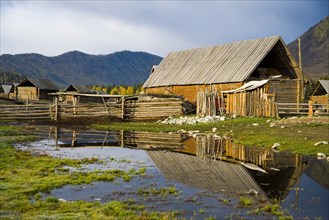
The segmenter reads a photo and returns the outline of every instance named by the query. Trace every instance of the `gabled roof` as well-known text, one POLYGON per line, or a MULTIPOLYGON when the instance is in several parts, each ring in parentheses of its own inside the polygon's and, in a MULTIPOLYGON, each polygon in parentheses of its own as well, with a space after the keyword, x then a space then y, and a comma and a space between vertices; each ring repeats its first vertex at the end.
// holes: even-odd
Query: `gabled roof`
POLYGON ((45 90, 53 90, 58 91, 58 88, 51 80, 47 79, 34 79, 30 78, 22 81, 18 86, 23 86, 29 83, 29 82, 40 89, 45 90))
POLYGON ((92 93, 90 89, 87 86, 83 85, 76 85, 72 84, 66 88, 65 91, 65 92, 70 91, 77 91, 79 93, 92 93))
POLYGON ((319 80, 314 89, 312 93, 312 96, 322 95, 329 94, 329 80, 319 80))
MULTIPOLYGON (((292 68, 297 67, 287 48, 280 36, 272 36, 270 37, 260 38, 258 39, 241 41, 220 45, 174 52, 169 53, 162 61, 144 84, 143 87, 153 87, 175 85, 193 85, 236 82, 241 82, 246 80, 253 72, 270 51, 279 43, 280 48, 275 52, 286 59, 286 63, 283 64, 292 68)), ((293 74, 297 77, 296 70, 294 68, 293 74)))
POLYGON ((329 93, 329 80, 319 80, 320 83, 325 90, 328 95, 329 93))
POLYGON ((6 94, 9 94, 12 88, 12 85, 1 85, 1 89, 2 87, 1 91, 6 94))

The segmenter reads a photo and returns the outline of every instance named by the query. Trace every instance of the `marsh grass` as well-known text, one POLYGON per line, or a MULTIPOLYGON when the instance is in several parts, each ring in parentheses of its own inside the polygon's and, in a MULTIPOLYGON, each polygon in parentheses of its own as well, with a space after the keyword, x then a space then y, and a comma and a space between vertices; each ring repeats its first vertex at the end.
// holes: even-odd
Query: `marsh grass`
POLYGON ((128 181, 136 175, 143 175, 146 171, 145 166, 136 171, 133 169, 128 171, 112 170, 89 172, 84 172, 70 171, 70 167, 79 167, 84 164, 99 163, 103 162, 96 158, 77 160, 52 158, 48 156, 34 156, 30 153, 16 150, 12 145, 15 142, 34 140, 34 137, 28 135, 18 127, 0 125, 0 131, 0 216, 4 219, 171 219, 175 217, 175 212, 149 212, 142 206, 115 201, 104 204, 97 202, 76 201, 68 202, 62 202, 58 198, 51 196, 42 201, 42 195, 56 188, 70 184, 75 184, 90 183, 96 181, 112 181, 117 178, 121 178, 128 181))
POLYGON ((157 196, 155 195, 165 196, 163 197, 170 195, 177 195, 179 192, 176 187, 172 186, 168 186, 170 187, 158 188, 152 187, 148 189, 140 188, 138 189, 137 194, 141 196, 157 196))

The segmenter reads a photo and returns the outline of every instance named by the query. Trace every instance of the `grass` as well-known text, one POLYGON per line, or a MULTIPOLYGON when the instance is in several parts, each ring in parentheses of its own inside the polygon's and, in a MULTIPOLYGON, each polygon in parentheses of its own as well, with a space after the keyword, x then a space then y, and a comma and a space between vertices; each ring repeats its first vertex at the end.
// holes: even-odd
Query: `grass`
POLYGON ((154 196, 158 195, 162 196, 175 195, 176 195, 180 192, 175 188, 177 187, 170 186, 169 187, 161 188, 157 188, 153 187, 148 189, 139 188, 137 194, 143 196, 154 196))
POLYGON ((92 125, 95 129, 108 130, 143 131, 156 132, 174 132, 183 129, 188 131, 191 130, 198 130, 203 133, 211 133, 213 127, 217 128, 216 134, 221 135, 225 135, 232 138, 235 142, 249 146, 270 147, 275 143, 280 143, 279 150, 287 150, 296 153, 306 155, 316 155, 319 151, 329 156, 329 149, 328 145, 321 145, 315 146, 314 144, 321 141, 329 141, 328 132, 329 134, 329 123, 318 124, 316 123, 300 123, 298 122, 286 124, 282 124, 278 119, 270 118, 243 117, 239 118, 205 124, 187 125, 167 125, 149 122, 129 122, 121 123, 117 122, 104 125, 92 125), (277 125, 275 126, 270 126, 271 122, 277 125))
POLYGON ((27 135, 18 127, 0 125, 0 216, 4 219, 171 219, 175 217, 175 212, 148 212, 145 207, 129 203, 114 201, 104 204, 97 202, 76 201, 72 202, 62 202, 58 198, 50 196, 42 201, 42 194, 48 192, 56 188, 69 184, 75 184, 90 183, 94 181, 112 181, 116 178, 121 178, 128 182, 135 175, 143 175, 146 171, 145 166, 136 171, 132 169, 128 171, 112 170, 89 172, 72 172, 66 167, 78 167, 83 164, 98 163, 103 162, 95 158, 79 160, 63 159, 58 159, 46 156, 34 156, 29 153, 16 150, 11 144, 20 141, 29 141, 35 138, 27 135))

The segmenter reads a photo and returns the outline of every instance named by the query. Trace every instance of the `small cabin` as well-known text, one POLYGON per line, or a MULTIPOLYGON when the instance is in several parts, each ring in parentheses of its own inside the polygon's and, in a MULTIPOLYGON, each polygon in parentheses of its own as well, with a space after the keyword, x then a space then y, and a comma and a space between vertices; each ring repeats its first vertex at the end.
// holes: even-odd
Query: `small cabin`
POLYGON ((0 97, 7 98, 7 99, 11 99, 15 100, 16 98, 16 87, 18 84, 19 83, 14 83, 10 85, 1 85, 0 88, 0 97))
MULTIPOLYGON (((83 85, 77 85, 71 84, 66 88, 64 92, 66 95, 66 102, 70 102, 73 103, 74 101, 75 94, 94 94, 87 86, 83 85), (70 95, 71 94, 73 95, 70 95)), ((86 97, 76 96, 78 100, 75 101, 79 102, 80 100, 81 99, 86 99, 89 97, 86 97)))
POLYGON ((313 103, 320 104, 328 105, 329 103, 329 80, 319 80, 319 81, 316 85, 314 90, 313 91, 311 97, 310 95, 310 99, 313 103))
POLYGON ((47 79, 24 79, 17 87, 17 99, 20 100, 24 101, 31 100, 35 101, 38 100, 51 100, 54 98, 53 97, 47 94, 52 93, 58 92, 58 88, 51 80, 47 79))

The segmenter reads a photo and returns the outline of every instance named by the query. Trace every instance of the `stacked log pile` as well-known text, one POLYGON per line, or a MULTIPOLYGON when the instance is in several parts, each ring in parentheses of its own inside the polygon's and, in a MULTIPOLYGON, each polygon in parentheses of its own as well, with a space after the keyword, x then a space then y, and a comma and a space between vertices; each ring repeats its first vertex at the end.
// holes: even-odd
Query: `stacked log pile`
POLYGON ((145 96, 136 96, 134 97, 125 98, 124 117, 125 119, 140 120, 151 120, 165 118, 169 116, 182 115, 183 113, 182 106, 182 102, 183 102, 181 98, 173 97, 167 97, 145 96))

